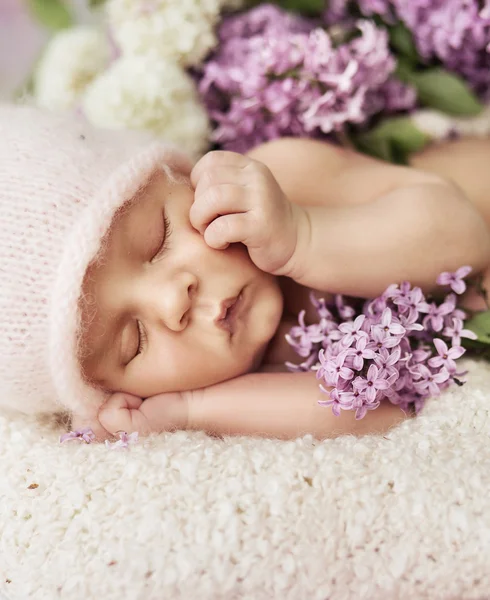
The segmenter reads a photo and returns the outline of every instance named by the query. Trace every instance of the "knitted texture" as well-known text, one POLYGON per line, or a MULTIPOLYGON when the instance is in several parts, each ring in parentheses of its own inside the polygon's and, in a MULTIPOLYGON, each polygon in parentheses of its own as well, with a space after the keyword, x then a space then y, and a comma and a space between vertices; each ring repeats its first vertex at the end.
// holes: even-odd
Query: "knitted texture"
POLYGON ((108 231, 115 212, 126 202, 132 199, 156 169, 164 165, 188 172, 191 165, 183 154, 145 134, 97 130, 72 115, 53 115, 28 106, 4 105, 0 110, 0 405, 27 413, 54 412, 67 409, 85 418, 93 418, 105 395, 84 383, 77 358, 77 345, 80 325, 78 306, 85 271, 99 250, 103 236, 108 231))
POLYGON ((382 436, 345 437, 319 442, 308 437, 288 442, 240 437, 219 439, 192 432, 167 433, 144 438, 126 450, 109 450, 101 444, 88 445, 75 441, 58 444, 58 435, 65 430, 31 426, 30 418, 7 419, 0 415, 0 595, 13 600, 489 600, 490 596, 490 363, 464 360, 468 383, 429 400, 421 414, 382 436))

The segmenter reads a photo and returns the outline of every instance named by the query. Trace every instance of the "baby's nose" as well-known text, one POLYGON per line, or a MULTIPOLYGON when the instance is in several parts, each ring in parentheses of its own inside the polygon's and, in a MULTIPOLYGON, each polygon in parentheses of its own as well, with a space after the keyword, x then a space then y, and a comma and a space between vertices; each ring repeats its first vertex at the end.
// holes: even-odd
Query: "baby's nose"
POLYGON ((193 300, 197 290, 197 283, 194 278, 188 277, 181 277, 172 282, 164 289, 160 291, 161 297, 161 301, 159 304, 159 319, 163 321, 165 326, 173 331, 178 332, 184 330, 187 326, 192 315, 193 300))

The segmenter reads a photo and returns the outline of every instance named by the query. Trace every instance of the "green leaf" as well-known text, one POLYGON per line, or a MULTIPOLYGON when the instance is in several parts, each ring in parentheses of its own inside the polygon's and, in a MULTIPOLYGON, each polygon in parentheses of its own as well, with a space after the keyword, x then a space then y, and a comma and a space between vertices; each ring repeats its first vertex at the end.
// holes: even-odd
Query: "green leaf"
POLYGON ((358 150, 367 154, 388 162, 395 162, 395 159, 391 143, 386 139, 378 139, 374 136, 370 137, 368 133, 354 138, 354 143, 358 150))
POLYGON ((406 63, 402 63, 397 70, 398 76, 404 81, 411 84, 416 88, 420 102, 426 106, 439 110, 447 114, 457 116, 476 116, 482 111, 483 106, 475 95, 469 88, 463 79, 440 68, 435 68, 418 72, 409 70, 406 63))
POLYGON ((90 8, 97 8, 102 5, 107 1, 105 0, 88 0, 88 4, 90 8))
POLYGON ((403 23, 399 22, 393 26, 389 27, 388 31, 391 45, 398 53, 412 63, 416 63, 421 62, 411 33, 403 23))
MULTIPOLYGON (((284 9, 308 15, 320 15, 325 6, 325 0, 272 0, 277 4, 278 4, 284 9)), ((255 6, 259 4, 263 4, 263 0, 248 0, 248 6, 255 6)))
POLYGON ((478 313, 470 319, 465 322, 465 328, 469 329, 475 333, 479 337, 476 341, 482 344, 490 345, 490 310, 478 313))
POLYGON ((406 164, 409 155, 423 148, 429 141, 428 136, 419 130, 409 117, 394 117, 385 120, 372 130, 361 134, 356 137, 355 142, 359 149, 371 155, 381 159, 399 164, 406 164))
POLYGON ((71 14, 62 0, 27 0, 29 8, 36 19, 45 26, 51 29, 57 30, 70 27, 72 25, 73 21, 71 14))

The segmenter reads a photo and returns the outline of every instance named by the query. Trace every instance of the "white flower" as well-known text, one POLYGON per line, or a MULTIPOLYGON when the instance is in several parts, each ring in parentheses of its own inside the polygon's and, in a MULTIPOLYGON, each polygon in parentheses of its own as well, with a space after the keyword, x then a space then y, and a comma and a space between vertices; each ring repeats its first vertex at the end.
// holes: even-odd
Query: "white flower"
POLYGON ((446 114, 439 111, 426 109, 417 111, 412 114, 411 118, 415 125, 424 133, 434 140, 445 140, 453 133, 460 136, 488 137, 490 134, 490 106, 486 106, 479 115, 470 117, 454 117, 446 114))
POLYGON ((184 70, 174 63, 150 57, 127 57, 118 58, 107 71, 94 80, 87 90, 82 102, 82 108, 87 119, 96 126, 117 129, 149 130, 176 144, 196 158, 207 150, 210 130, 207 114, 198 98, 194 82, 184 70))
POLYGON ((472 117, 459 118, 455 119, 454 126, 455 130, 459 135, 464 136, 487 137, 490 135, 490 106, 486 106, 482 112, 479 115, 472 117))
POLYGON ((105 69, 110 60, 110 45, 105 35, 97 29, 86 26, 81 26, 62 31, 54 36, 45 50, 34 75, 34 96, 37 104, 52 110, 65 110, 73 107, 89 83, 101 72, 105 69))
POLYGON ((214 29, 219 19, 222 0, 170 0, 108 0, 106 8, 111 31, 123 54, 136 55, 134 54, 154 55, 164 59, 173 60, 184 66, 198 65, 217 43, 214 29))
POLYGON ((434 140, 444 140, 449 136, 453 127, 453 120, 447 115, 439 111, 428 109, 423 109, 414 112, 411 116, 411 119, 419 130, 434 140))

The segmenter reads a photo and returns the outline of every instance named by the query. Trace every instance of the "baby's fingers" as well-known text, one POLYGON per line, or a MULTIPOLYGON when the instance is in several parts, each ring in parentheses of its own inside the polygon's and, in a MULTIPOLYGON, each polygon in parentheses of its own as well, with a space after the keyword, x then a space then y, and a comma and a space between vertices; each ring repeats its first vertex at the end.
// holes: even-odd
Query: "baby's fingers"
POLYGON ((196 188, 204 175, 216 170, 216 169, 225 167, 227 168, 231 167, 240 169, 244 168, 254 161, 248 157, 231 151, 211 151, 202 157, 196 164, 192 170, 190 178, 192 186, 196 188))
POLYGON ((206 229, 204 233, 204 237, 206 244, 212 248, 222 250, 227 248, 229 244, 241 242, 246 245, 248 237, 247 232, 247 214, 231 214, 219 217, 212 222, 206 229))
POLYGON ((203 234, 208 225, 218 217, 229 214, 245 212, 248 208, 246 201, 246 195, 244 189, 232 183, 222 183, 222 184, 211 186, 202 192, 198 189, 195 194, 195 198, 190 210, 189 216, 191 224, 196 230, 203 234))
POLYGON ((106 430, 114 434, 121 432, 131 433, 137 431, 142 435, 146 435, 149 431, 149 426, 146 418, 139 409, 142 404, 142 399, 132 395, 124 393, 117 393, 112 395, 99 411, 99 421, 106 430))

